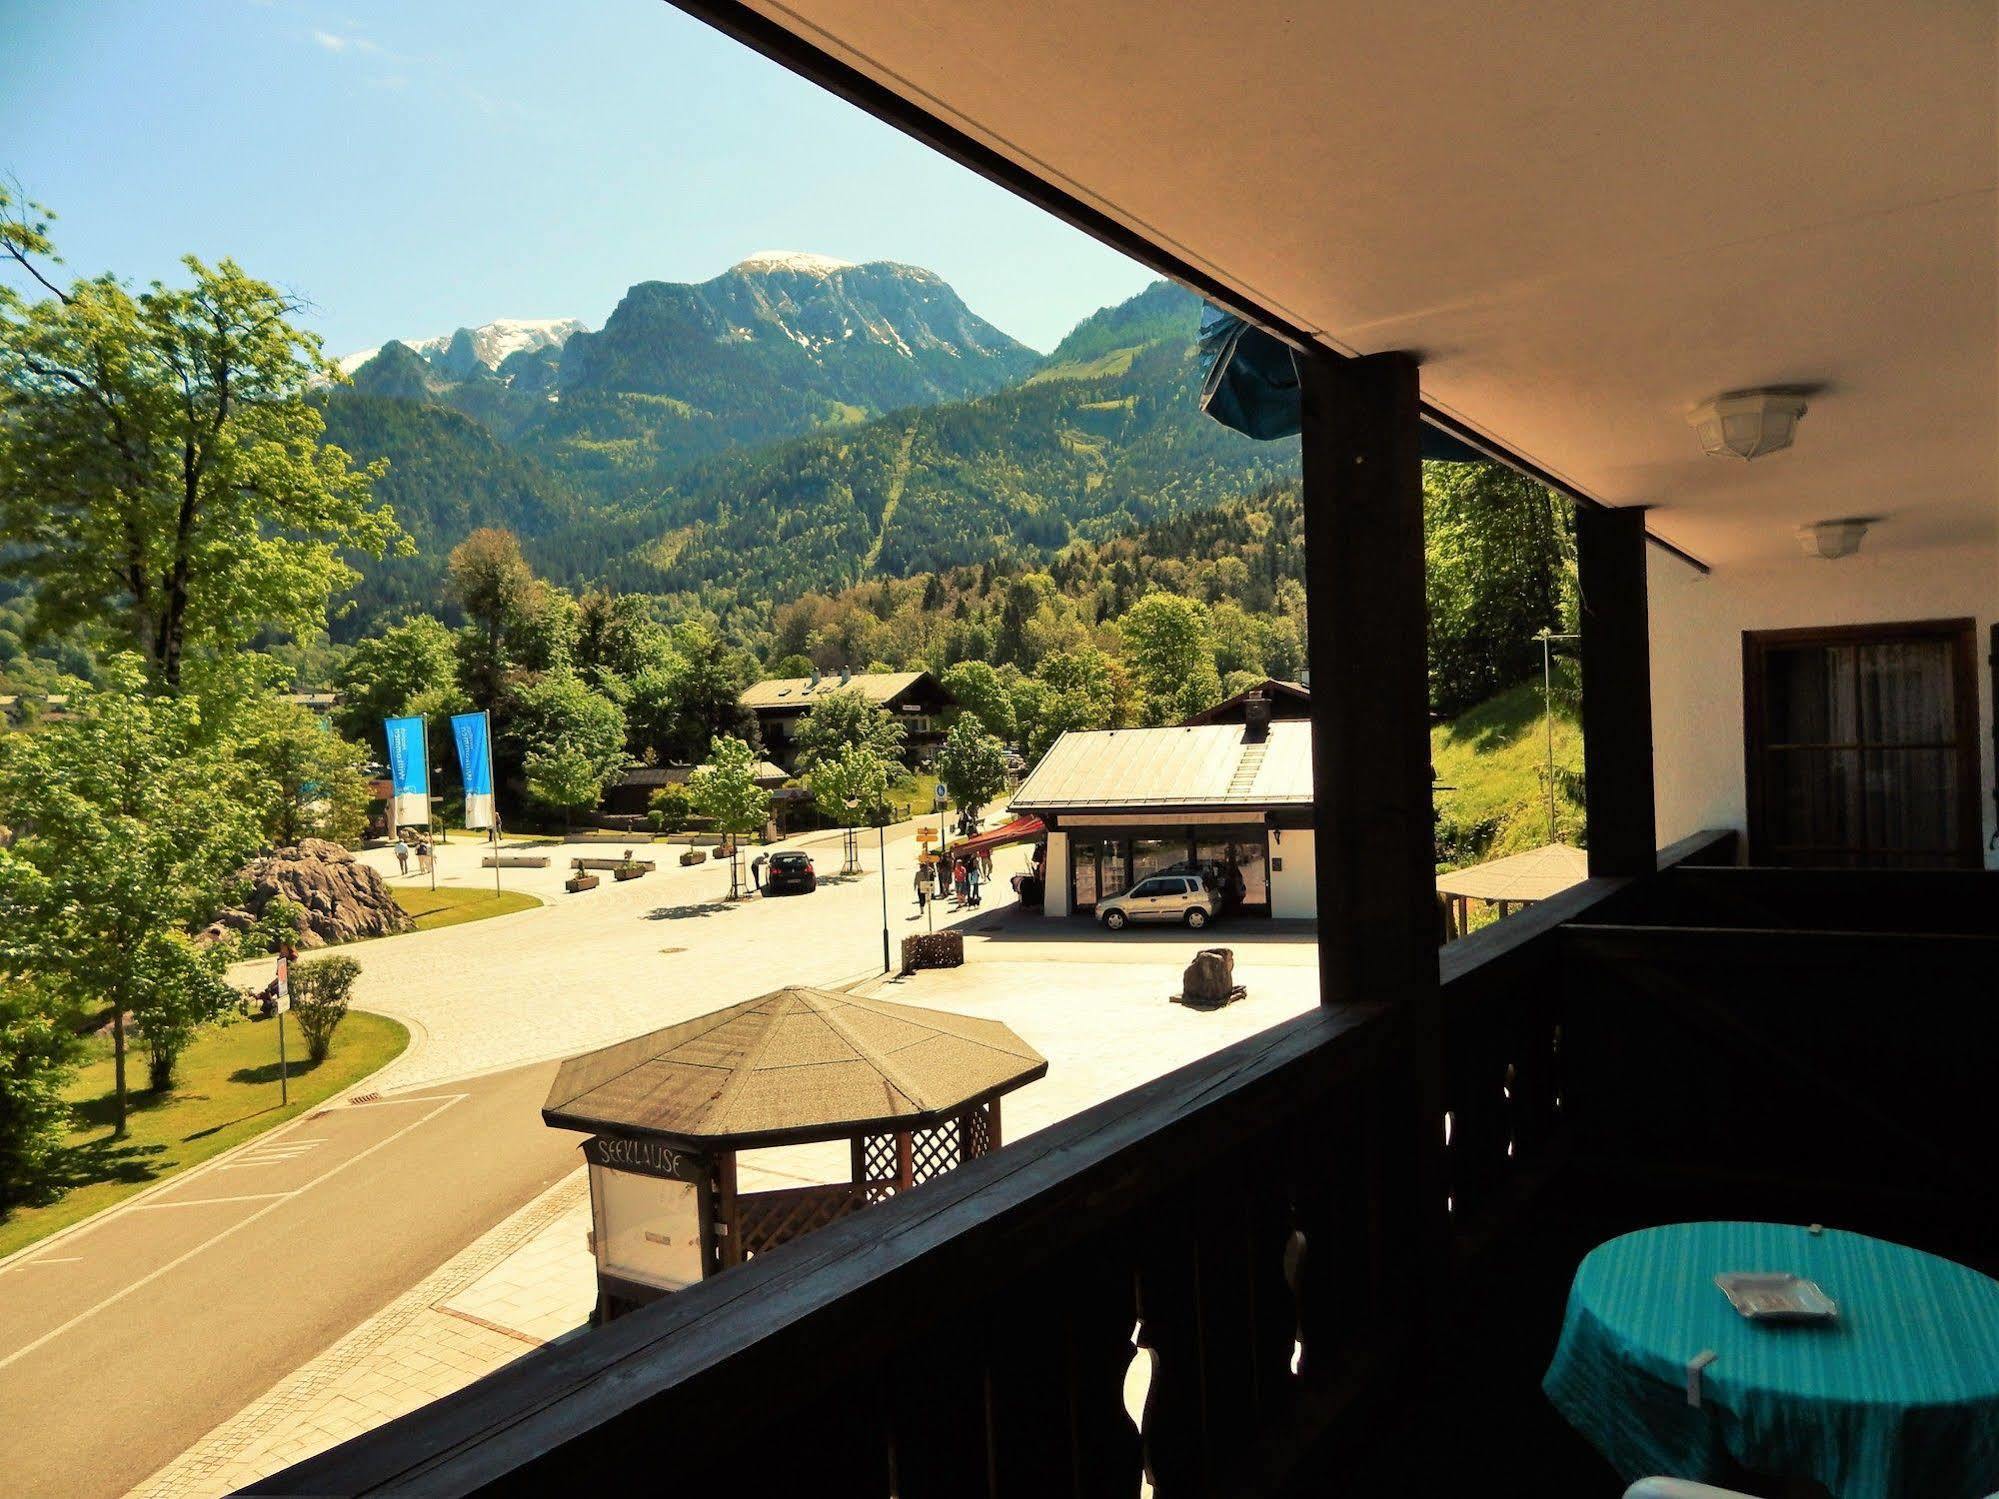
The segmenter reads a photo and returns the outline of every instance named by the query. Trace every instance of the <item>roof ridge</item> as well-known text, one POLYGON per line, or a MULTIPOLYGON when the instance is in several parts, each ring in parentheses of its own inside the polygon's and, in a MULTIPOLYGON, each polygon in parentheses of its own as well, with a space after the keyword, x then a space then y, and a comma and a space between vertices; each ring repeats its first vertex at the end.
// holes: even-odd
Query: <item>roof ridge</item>
POLYGON ((931 1028, 938 1034, 982 1046, 1005 1055, 1046 1060, 1002 1021, 990 1017, 969 1015, 870 996, 848 994, 844 996, 846 1005, 891 1019, 907 1021, 909 1014, 935 1018, 931 1028), (967 1034, 952 1028, 947 1022, 961 1022, 969 1026, 997 1028, 1010 1036, 1024 1049, 1017 1051, 998 1041, 967 1034))
POLYGON ((839 1008, 862 1008, 851 995, 834 991, 806 990, 813 997, 806 1001, 809 1007, 864 1060, 872 1064, 882 1075, 888 1084, 920 1112, 929 1110, 930 1105, 901 1069, 860 1040, 835 1012, 832 1007, 821 1007, 822 998, 836 1000, 839 1008))
MULTIPOLYGON (((705 1124, 720 1117, 726 1105, 733 1102, 747 1084, 763 1054, 768 1050, 774 1039, 776 1015, 762 1006, 773 996, 767 995, 749 1002, 756 1012, 764 1016, 765 1022, 763 1031, 745 1052, 742 1061, 732 1068, 727 1079, 699 1114, 699 1121, 705 1124)), ((781 995, 794 992, 796 986, 789 986, 775 993, 781 995)))

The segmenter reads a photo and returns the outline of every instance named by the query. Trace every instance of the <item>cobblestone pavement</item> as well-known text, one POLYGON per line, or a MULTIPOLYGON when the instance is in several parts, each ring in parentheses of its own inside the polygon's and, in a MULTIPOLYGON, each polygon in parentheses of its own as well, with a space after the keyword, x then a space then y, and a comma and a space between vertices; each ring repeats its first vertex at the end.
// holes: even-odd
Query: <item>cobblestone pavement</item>
MULTIPOLYGON (((890 831, 882 844, 865 837, 861 875, 840 876, 838 832, 779 842, 769 849, 804 847, 814 853, 822 879, 818 890, 806 896, 730 901, 728 866, 710 861, 683 869, 677 845, 637 845, 632 852, 660 866, 645 877, 571 895, 561 888, 572 857, 617 857, 621 847, 599 843, 508 850, 550 860, 546 870, 502 870, 502 883, 540 896, 545 906, 509 915, 344 947, 361 965, 353 1005, 393 1016, 411 1027, 412 1044, 376 1081, 385 1090, 429 1084, 574 1053, 674 1023, 792 982, 830 986, 882 971, 883 894, 879 858, 886 851, 888 922, 892 945, 926 925, 914 916, 913 879, 918 846, 907 823, 890 831)), ((487 889, 494 874, 480 866, 486 845, 458 841, 438 848, 440 886, 487 889)), ((238 983, 265 982, 269 964, 255 962, 231 971, 238 983)), ((387 875, 396 869, 389 849, 360 856, 387 875)), ((999 861, 1003 873, 1019 868, 1025 854, 1011 849, 999 861)), ((397 886, 426 884, 426 875, 393 878, 397 886)))

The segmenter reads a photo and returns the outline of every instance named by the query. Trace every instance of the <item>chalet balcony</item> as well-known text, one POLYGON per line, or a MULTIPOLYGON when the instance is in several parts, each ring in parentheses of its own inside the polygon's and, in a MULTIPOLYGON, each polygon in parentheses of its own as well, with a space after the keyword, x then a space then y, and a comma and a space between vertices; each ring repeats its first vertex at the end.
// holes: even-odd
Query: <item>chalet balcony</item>
MULTIPOLYGON (((1207 298, 1225 318, 1210 352, 1244 362, 1240 431, 1299 434, 1311 691, 1312 835, 1321 1007, 563 1344, 264 1483, 266 1494, 671 1493, 843 1496, 1616 1495, 1645 1473, 1599 1455, 1542 1393, 1580 1261, 1628 1230, 1709 1219, 1851 1229, 1999 1274, 1999 1123, 1986 1074, 1999 1045, 1994 693, 1998 656, 1991 15, 1831 7, 1744 43, 1732 14, 1583 6, 1540 28, 1504 8, 927 4, 922 13, 829 0, 675 0, 684 9, 1207 298), (1431 790, 1423 470, 1439 439, 1550 486, 1573 502, 1590 879, 1440 950, 1431 790), (1717 411, 1743 401, 1788 417, 1734 446, 1717 411)), ((1811 1464, 1736 1472, 1718 1446, 1694 1474, 1752 1493, 1810 1493, 1811 1464)), ((1656 1414, 1685 1413, 1700 1391, 1701 1345, 1674 1352, 1656 1414)), ((1829 1485, 1842 1493, 1969 1499, 1986 1483, 1829 1485)), ((1952 1453, 1913 1421, 1881 1450, 1952 1453)))
MULTIPOLYGON (((1737 867, 1733 835, 1709 835, 1662 851, 1656 875, 1596 879, 1444 949, 1441 1003, 1328 1005, 499 1374, 264 1484, 265 1494, 617 1492, 645 1473, 682 1491, 923 1496, 1249 1493, 1487 1493, 1494 1473, 1543 1494, 1617 1494, 1624 1480, 1552 1410, 1540 1390, 1577 1260, 1612 1234, 1677 1219, 1750 1218, 1854 1228, 1999 1272, 1993 1119, 1978 1074, 1999 1040, 1999 1015, 1984 999, 1999 950, 1999 876, 1983 872, 1774 870, 1737 867), (1126 1411, 1133 1361, 1145 1391, 1137 1422, 1126 1411)), ((1744 1491, 1790 1493, 1743 1472, 1744 1491)))

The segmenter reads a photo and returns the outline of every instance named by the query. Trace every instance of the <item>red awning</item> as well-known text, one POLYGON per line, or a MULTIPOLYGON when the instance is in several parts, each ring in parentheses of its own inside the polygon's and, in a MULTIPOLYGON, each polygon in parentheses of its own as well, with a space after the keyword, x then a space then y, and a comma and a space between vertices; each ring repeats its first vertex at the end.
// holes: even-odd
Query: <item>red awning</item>
POLYGON ((988 852, 1006 845, 1038 839, 1045 835, 1045 826, 1039 817, 1025 816, 1013 820, 996 828, 950 845, 946 853, 951 856, 965 855, 988 852))

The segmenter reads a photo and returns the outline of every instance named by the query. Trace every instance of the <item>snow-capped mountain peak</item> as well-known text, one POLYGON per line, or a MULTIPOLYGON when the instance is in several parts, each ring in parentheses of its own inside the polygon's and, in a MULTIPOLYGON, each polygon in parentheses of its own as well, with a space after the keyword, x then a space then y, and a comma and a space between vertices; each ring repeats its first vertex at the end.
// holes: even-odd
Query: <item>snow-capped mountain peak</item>
POLYGON ((731 268, 741 272, 762 272, 783 271, 825 277, 854 267, 855 263, 829 256, 799 251, 766 250, 754 252, 731 268))
MULTIPOLYGON (((443 362, 464 367, 451 371, 462 376, 470 373, 474 365, 495 371, 511 354, 564 345, 572 334, 588 330, 586 324, 575 318, 547 319, 502 319, 444 334, 403 342, 431 364, 443 362)), ((380 346, 341 357, 337 362, 349 375, 380 353, 380 346)))

